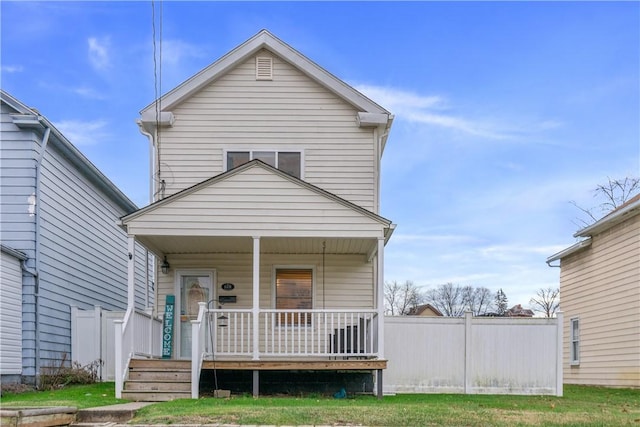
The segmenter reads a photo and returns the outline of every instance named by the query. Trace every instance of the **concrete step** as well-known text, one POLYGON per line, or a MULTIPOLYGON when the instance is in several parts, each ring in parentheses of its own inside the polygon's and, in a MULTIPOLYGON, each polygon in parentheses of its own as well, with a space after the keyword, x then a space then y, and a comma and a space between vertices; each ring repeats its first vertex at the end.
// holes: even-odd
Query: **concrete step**
POLYGON ((122 390, 122 398, 124 399, 131 400, 137 402, 154 402, 169 401, 177 399, 187 399, 191 398, 191 392, 161 391, 128 391, 122 390))
POLYGON ((125 384, 124 389, 127 391, 176 391, 183 392, 181 391, 190 392, 191 390, 191 381, 175 381, 171 380, 161 381, 133 380, 128 380, 125 384))
POLYGON ((139 409, 149 404, 150 403, 131 402, 129 403, 112 405, 100 407, 82 409, 77 412, 76 417, 75 424, 86 424, 109 423, 120 423, 127 422, 133 418, 139 409))

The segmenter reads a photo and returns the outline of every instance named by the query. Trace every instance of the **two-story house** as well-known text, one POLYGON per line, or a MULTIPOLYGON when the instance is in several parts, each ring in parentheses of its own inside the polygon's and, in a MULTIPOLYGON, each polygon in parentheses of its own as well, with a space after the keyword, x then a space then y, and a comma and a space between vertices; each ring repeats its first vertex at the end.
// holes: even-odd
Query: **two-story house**
MULTIPOLYGON (((380 162, 394 117, 386 110, 268 32, 262 31, 142 110, 138 124, 152 145, 156 202, 121 218, 132 246, 137 241, 158 255, 158 312, 166 311, 165 301, 173 305, 175 325, 165 335, 165 358, 192 361, 181 366, 191 370, 191 396, 197 397, 201 369, 252 371, 254 395, 258 393, 261 371, 368 370, 375 374, 379 396, 382 389, 382 371, 386 366, 383 344, 383 273, 385 244, 395 228, 393 223, 380 215, 380 162)), ((143 395, 126 394, 131 380, 130 370, 137 362, 132 326, 125 322, 116 363, 122 374, 117 379, 117 394, 143 400, 143 395)), ((148 399, 172 398, 151 392, 148 399)))
POLYGON ((99 306, 108 311, 124 310, 128 305, 141 309, 153 304, 153 293, 150 289, 152 278, 146 268, 144 247, 137 245, 133 251, 138 254, 132 272, 131 299, 128 304, 127 273, 127 236, 117 224, 120 217, 138 208, 66 138, 45 116, 4 91, 0 91, 1 120, 0 147, 0 235, 2 240, 0 283, 0 372, 3 382, 19 382, 36 383, 43 370, 69 364, 72 359, 71 308, 87 309, 99 306))
POLYGON ((548 258, 546 263, 558 262, 561 269, 560 280, 561 302, 565 320, 564 329, 564 383, 622 387, 640 387, 640 195, 637 195, 600 220, 578 231, 574 236, 580 239, 578 243, 548 258))

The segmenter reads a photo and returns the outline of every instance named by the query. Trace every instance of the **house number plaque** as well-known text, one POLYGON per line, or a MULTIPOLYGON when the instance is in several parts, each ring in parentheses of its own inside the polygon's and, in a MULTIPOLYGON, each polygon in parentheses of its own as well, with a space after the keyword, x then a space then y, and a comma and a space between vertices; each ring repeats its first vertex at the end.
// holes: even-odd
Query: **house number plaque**
POLYGON ((226 291, 230 291, 234 289, 235 287, 235 285, 231 283, 223 283, 221 286, 222 289, 226 291))

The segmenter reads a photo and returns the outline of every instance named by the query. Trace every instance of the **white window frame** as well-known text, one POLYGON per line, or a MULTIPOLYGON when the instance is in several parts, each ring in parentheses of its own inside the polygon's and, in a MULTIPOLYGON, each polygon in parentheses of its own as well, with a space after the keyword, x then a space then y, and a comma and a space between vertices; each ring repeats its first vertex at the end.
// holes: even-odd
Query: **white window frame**
MULTIPOLYGON (((274 265, 272 269, 271 291, 272 299, 271 305, 276 310, 276 294, 277 290, 276 285, 276 274, 277 270, 291 269, 306 270, 311 270, 312 274, 311 307, 312 310, 316 308, 316 265, 291 265, 287 264, 285 265, 274 265)), ((314 326, 314 320, 312 316, 310 324, 296 325, 289 325, 288 328, 309 328, 314 326)), ((283 327, 278 325, 275 327, 283 327)))
POLYGON ((569 333, 570 339, 570 346, 569 350, 570 356, 570 366, 580 366, 580 321, 579 317, 575 317, 570 319, 570 324, 569 322, 570 329, 569 333))
POLYGON ((277 149, 269 148, 258 148, 260 149, 252 148, 246 148, 240 147, 236 148, 229 148, 223 150, 223 172, 228 172, 227 161, 227 152, 248 152, 250 160, 254 160, 254 152, 276 152, 276 170, 278 167, 278 157, 277 153, 284 152, 291 152, 300 153, 300 175, 299 179, 304 180, 305 174, 305 153, 304 149, 297 148, 293 149, 281 148, 277 149))

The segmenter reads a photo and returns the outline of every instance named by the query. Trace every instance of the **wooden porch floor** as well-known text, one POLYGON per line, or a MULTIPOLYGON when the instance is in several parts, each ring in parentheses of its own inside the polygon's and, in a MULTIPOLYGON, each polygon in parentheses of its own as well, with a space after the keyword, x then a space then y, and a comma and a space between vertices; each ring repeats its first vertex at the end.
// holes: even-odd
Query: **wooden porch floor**
POLYGON ((306 370, 310 371, 321 370, 382 370, 387 368, 387 360, 369 359, 362 359, 328 360, 324 360, 262 360, 258 361, 248 360, 205 360, 202 365, 202 369, 233 370, 251 370, 255 371, 268 370, 306 370))

